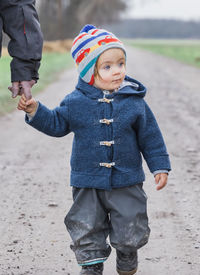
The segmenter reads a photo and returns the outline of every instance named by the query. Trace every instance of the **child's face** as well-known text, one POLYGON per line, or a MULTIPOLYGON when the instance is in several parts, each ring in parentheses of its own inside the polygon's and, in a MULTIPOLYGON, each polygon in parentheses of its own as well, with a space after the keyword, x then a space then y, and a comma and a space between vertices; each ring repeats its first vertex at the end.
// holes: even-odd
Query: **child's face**
POLYGON ((95 77, 94 78, 94 86, 100 89, 112 91, 119 88, 124 79, 126 71, 125 64, 126 60, 125 59, 125 55, 123 51, 123 50, 117 48, 113 48, 107 50, 101 54, 97 62, 97 73, 95 77))

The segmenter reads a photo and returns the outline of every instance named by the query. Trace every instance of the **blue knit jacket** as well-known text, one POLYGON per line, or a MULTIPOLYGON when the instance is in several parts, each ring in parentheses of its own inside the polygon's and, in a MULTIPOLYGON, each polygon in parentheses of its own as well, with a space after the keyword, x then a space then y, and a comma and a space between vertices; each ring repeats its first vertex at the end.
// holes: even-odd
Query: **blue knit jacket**
POLYGON ((80 188, 92 188, 109 190, 113 188, 118 188, 132 185, 143 182, 145 178, 144 172, 142 166, 142 154, 149 168, 152 173, 158 170, 170 170, 170 163, 162 135, 152 112, 143 98, 146 92, 146 88, 139 82, 127 76, 124 83, 117 92, 110 93, 96 88, 93 86, 89 85, 80 78, 75 90, 64 98, 59 107, 50 110, 40 103, 34 117, 30 121, 26 115, 26 122, 38 130, 48 135, 56 137, 62 137, 73 131, 74 137, 71 158, 71 185, 80 188))

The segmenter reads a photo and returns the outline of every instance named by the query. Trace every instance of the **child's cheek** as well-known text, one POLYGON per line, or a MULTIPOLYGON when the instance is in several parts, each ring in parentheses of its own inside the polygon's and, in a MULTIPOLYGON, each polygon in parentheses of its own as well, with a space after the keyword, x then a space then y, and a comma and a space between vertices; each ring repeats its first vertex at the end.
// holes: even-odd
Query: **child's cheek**
POLYGON ((105 82, 108 82, 110 80, 110 76, 109 76, 108 72, 107 72, 103 70, 101 70, 100 72, 99 70, 100 77, 101 75, 101 80, 105 82))
POLYGON ((125 75, 126 73, 126 69, 127 68, 123 67, 122 74, 125 75))

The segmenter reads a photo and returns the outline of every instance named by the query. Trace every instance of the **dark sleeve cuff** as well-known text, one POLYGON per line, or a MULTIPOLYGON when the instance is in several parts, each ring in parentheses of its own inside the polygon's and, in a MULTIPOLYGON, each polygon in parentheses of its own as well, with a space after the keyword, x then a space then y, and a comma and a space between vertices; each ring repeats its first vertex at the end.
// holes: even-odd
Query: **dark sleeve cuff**
POLYGON ((38 61, 29 61, 21 60, 17 58, 13 58, 10 65, 11 67, 11 82, 25 81, 29 81, 33 79, 37 81, 39 78, 39 76, 38 71, 40 66, 40 62, 38 61))

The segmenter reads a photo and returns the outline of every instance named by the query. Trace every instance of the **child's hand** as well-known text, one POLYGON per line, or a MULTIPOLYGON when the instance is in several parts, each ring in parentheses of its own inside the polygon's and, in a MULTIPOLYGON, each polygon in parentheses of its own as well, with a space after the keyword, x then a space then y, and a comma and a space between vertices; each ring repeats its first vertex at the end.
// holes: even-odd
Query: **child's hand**
POLYGON ((157 184, 157 188, 155 189, 159 190, 165 187, 167 183, 168 178, 168 174, 166 173, 158 173, 160 174, 156 174, 155 179, 155 183, 157 184))
POLYGON ((29 100, 28 101, 23 93, 19 101, 18 106, 18 110, 22 110, 31 115, 34 116, 35 113, 37 109, 37 103, 34 98, 32 98, 29 100))

